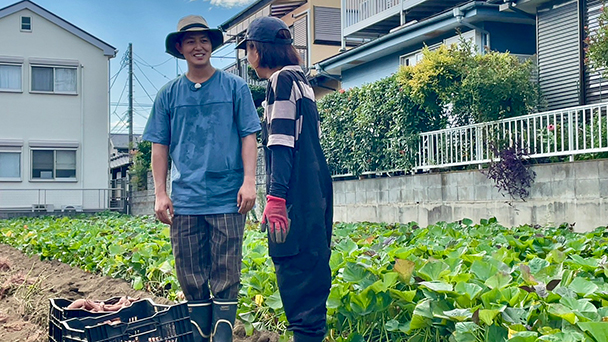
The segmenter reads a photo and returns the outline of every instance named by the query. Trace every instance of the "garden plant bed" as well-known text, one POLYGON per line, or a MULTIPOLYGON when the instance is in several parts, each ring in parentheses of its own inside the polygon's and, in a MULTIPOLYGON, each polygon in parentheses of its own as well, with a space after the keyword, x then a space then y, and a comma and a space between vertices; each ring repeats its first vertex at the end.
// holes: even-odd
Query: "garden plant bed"
MULTIPOLYGON (((504 227, 492 218, 475 223, 467 219, 455 222, 440 222, 423 228, 414 222, 406 224, 368 223, 335 224, 330 264, 334 281, 328 301, 328 334, 326 342, 529 342, 605 342, 608 335, 608 227, 576 227, 588 233, 575 233, 571 224, 504 227)), ((10 267, 0 272, 3 282, 22 271, 21 281, 26 284, 0 299, 0 312, 9 316, 6 323, 0 323, 0 333, 15 333, 20 326, 19 334, 9 337, 16 341, 34 341, 45 334, 36 329, 45 328, 49 298, 57 297, 103 299, 125 295, 173 303, 180 298, 180 290, 175 277, 168 228, 149 217, 133 217, 111 214, 103 214, 87 217, 0 220, 0 242, 18 249, 2 246, 0 253, 10 267), (37 257, 28 258, 20 252, 37 257)), ((236 341, 266 342, 288 342, 289 336, 284 334, 287 325, 265 236, 254 223, 247 226, 243 251, 242 287, 239 294, 239 321, 235 330, 236 341)), ((8 340, 3 334, 0 341, 8 340)))

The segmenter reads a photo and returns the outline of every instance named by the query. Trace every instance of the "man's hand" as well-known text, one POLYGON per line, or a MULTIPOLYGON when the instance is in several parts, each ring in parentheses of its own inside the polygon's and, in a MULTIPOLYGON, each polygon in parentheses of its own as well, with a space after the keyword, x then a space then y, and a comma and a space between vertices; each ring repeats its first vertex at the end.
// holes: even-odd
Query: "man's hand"
POLYGON ((289 232, 290 224, 287 212, 286 203, 285 199, 269 195, 267 195, 267 203, 262 218, 262 231, 264 231, 265 226, 268 226, 270 240, 275 243, 284 243, 289 232))
POLYGON ((155 210, 156 216, 161 222, 166 224, 171 225, 174 214, 173 205, 171 199, 166 194, 157 194, 155 202, 155 210))
POLYGON ((238 193, 237 198, 237 205, 239 209, 238 212, 241 214, 245 214, 251 210, 255 204, 256 196, 255 179, 250 179, 246 176, 244 181, 238 193))

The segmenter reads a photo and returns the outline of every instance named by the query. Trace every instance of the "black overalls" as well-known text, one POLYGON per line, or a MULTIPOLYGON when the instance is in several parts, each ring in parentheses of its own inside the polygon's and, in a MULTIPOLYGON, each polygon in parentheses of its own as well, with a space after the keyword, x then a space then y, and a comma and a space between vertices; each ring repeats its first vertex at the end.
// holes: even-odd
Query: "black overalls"
MULTIPOLYGON (((294 331, 294 342, 321 342, 326 332, 326 302, 331 288, 331 272, 329 264, 333 217, 333 203, 332 180, 319 140, 319 115, 316 109, 303 111, 299 104, 296 109, 296 117, 303 117, 302 129, 298 139, 295 143, 293 165, 287 193, 286 203, 291 221, 291 229, 284 243, 276 244, 269 240, 269 253, 274 263, 280 294, 289 324, 288 330, 294 331)), ((264 121, 262 135, 265 153, 267 180, 267 193, 270 187, 270 172, 272 163, 270 150, 266 147, 268 139, 268 123, 264 121)), ((304 76, 290 72, 295 79, 306 82, 304 76)))

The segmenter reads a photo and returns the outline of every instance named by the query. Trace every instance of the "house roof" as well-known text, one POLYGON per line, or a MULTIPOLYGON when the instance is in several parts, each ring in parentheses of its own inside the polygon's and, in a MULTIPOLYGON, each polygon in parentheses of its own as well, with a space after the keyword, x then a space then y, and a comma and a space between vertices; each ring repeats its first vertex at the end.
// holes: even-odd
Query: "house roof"
POLYGON ((257 12, 265 6, 274 1, 275 0, 258 0, 252 3, 252 4, 223 23, 218 26, 224 32, 253 14, 257 12))
MULTIPOLYGON (((113 148, 120 149, 128 149, 129 147, 129 134, 124 134, 120 133, 120 134, 116 133, 118 134, 110 134, 110 138, 112 145, 113 148)), ((133 134, 133 139, 135 144, 137 144, 141 142, 142 136, 141 134, 133 134)))
POLYGON ((118 155, 111 158, 110 161, 110 169, 114 169, 125 166, 129 165, 133 162, 132 161, 129 154, 127 153, 123 153, 118 155))
MULTIPOLYGON (((410 46, 424 42, 427 37, 433 36, 440 32, 452 31, 463 25, 454 15, 453 8, 427 19, 399 28, 381 37, 319 62, 314 66, 322 73, 336 74, 354 67, 403 50, 410 46)), ((530 19, 521 14, 512 12, 499 12, 499 5, 477 1, 473 1, 457 7, 463 12, 464 16, 462 20, 471 23, 487 20, 498 20, 513 23, 529 23, 530 19)))
POLYGON ((112 58, 116 56, 116 48, 108 44, 56 15, 43 8, 29 0, 24 0, 0 9, 0 19, 18 12, 25 9, 29 10, 46 19, 73 34, 102 50, 105 56, 112 58))

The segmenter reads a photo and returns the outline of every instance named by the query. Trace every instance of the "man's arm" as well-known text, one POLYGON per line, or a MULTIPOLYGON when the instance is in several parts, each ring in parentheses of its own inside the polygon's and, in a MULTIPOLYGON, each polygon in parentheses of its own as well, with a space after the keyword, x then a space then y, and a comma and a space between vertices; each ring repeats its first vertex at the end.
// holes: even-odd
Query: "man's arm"
POLYGON ((156 143, 152 143, 152 171, 155 189, 155 212, 158 219, 162 222, 169 225, 172 223, 172 219, 174 212, 172 203, 166 192, 166 182, 168 167, 168 146, 156 143))
POLYGON ((244 214, 251 210, 255 204, 256 196, 256 186, 255 182, 257 158, 257 145, 256 134, 251 134, 241 138, 242 144, 242 148, 241 152, 244 171, 244 180, 238 194, 237 205, 239 208, 239 213, 244 214))

